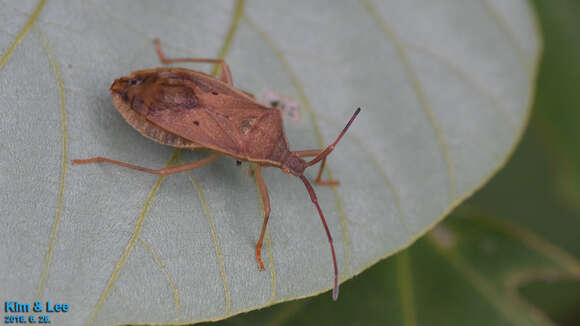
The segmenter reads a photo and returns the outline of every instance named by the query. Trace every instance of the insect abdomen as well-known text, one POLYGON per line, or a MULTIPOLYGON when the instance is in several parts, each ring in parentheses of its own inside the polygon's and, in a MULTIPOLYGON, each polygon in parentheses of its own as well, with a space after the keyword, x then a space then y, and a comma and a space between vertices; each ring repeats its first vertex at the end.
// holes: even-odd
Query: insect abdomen
POLYGON ((159 127, 147 120, 144 116, 130 108, 120 97, 119 95, 113 95, 113 99, 114 105, 129 124, 144 136, 157 142, 166 145, 174 147, 194 149, 195 148, 203 148, 203 146, 167 131, 159 127))

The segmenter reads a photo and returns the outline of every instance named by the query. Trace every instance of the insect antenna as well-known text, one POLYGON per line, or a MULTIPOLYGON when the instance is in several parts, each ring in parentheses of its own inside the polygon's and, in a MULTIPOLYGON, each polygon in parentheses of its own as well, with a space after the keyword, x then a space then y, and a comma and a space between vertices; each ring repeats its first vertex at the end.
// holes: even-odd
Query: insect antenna
POLYGON ((307 163, 307 166, 311 166, 317 163, 331 153, 334 148, 338 142, 339 142, 350 126, 356 117, 360 112, 361 111, 360 106, 354 113, 353 115, 345 127, 333 143, 330 145, 322 152, 312 160, 307 163))
MULTIPOLYGON (((297 176, 302 180, 306 187, 312 201, 315 205, 317 209, 327 236, 330 245, 334 269, 334 284, 332 297, 335 302, 338 298, 339 293, 338 278, 338 271, 335 252, 332 237, 319 204, 315 191, 305 176, 302 174, 297 176)), ((330 154, 336 145, 342 138, 361 110, 359 106, 354 113, 347 124, 334 142, 312 160, 307 163, 307 167, 314 165, 330 154)))
POLYGON ((334 285, 332 297, 335 302, 338 298, 339 293, 338 278, 338 271, 335 252, 333 244, 333 240, 330 232, 321 209, 318 203, 318 200, 313 188, 310 183, 304 175, 300 175, 299 177, 305 185, 310 196, 311 200, 315 205, 318 211, 322 223, 324 228, 327 235, 331 250, 333 262, 334 270, 334 285))

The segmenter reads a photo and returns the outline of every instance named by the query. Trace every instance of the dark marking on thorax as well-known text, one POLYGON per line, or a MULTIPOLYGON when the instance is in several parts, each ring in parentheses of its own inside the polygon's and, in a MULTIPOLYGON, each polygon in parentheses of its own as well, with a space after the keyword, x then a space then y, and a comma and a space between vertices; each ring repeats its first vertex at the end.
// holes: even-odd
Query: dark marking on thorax
POLYGON ((184 85, 177 85, 170 83, 163 83, 159 85, 154 101, 159 110, 170 110, 178 108, 188 110, 195 108, 198 104, 198 99, 192 89, 184 85))
POLYGON ((194 109, 199 107, 199 100, 190 84, 182 79, 160 78, 149 78, 143 81, 139 92, 134 95, 131 100, 131 108, 145 115, 158 114, 169 112, 179 112, 194 109))

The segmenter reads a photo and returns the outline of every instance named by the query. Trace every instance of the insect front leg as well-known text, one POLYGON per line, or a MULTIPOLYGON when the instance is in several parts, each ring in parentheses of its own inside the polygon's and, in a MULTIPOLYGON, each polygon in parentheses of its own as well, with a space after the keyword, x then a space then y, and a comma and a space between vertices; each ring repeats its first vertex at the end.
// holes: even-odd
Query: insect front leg
POLYGON ((163 64, 186 62, 213 63, 219 64, 221 68, 221 73, 220 80, 228 84, 229 85, 233 86, 233 82, 230 69, 228 64, 222 59, 195 58, 185 58, 169 59, 165 57, 161 48, 161 44, 159 39, 155 39, 156 50, 160 60, 163 64))
MULTIPOLYGON (((325 156, 322 160, 317 176, 315 180, 315 183, 319 185, 334 186, 340 185, 339 184, 339 182, 335 180, 321 180, 323 171, 326 162, 326 158, 325 156)), ((322 150, 302 150, 304 151, 299 151, 293 152, 296 154, 301 157, 317 156, 318 155, 324 151, 322 150)))
POLYGON ((107 158, 101 157, 96 157, 88 159, 80 160, 76 159, 71 162, 74 164, 85 164, 102 162, 109 163, 153 174, 161 175, 163 176, 182 172, 195 169, 206 165, 222 154, 214 151, 211 155, 205 158, 198 161, 183 164, 164 168, 156 170, 142 167, 119 161, 113 160, 107 158))
POLYGON ((255 174, 256 180, 260 193, 263 205, 264 213, 264 218, 262 227, 259 239, 256 245, 256 260, 258 264, 260 270, 264 270, 264 265, 261 258, 261 250, 270 213, 270 201, 269 196, 266 185, 262 176, 261 171, 261 167, 259 164, 255 169, 255 174))

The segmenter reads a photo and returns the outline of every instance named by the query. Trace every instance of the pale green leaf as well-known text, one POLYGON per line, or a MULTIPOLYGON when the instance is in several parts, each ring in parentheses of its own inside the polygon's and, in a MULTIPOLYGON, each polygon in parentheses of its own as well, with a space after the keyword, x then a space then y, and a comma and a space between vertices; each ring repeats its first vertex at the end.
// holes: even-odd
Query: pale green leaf
MULTIPOLYGON (((266 271, 259 272, 253 254, 262 221, 262 209, 255 181, 226 156, 199 170, 163 178, 110 165, 73 166, 70 159, 102 156, 154 168, 162 167, 179 154, 145 138, 130 127, 114 109, 107 89, 114 79, 135 70, 160 66, 151 41, 160 36, 169 57, 224 57, 231 66, 235 85, 262 98, 270 91, 301 102, 300 120, 285 119, 286 134, 293 150, 320 148, 332 141, 357 106, 364 110, 329 159, 327 176, 341 181, 340 188, 315 187, 335 242, 341 281, 413 242, 490 177, 505 162, 525 126, 541 44, 532 12, 525 1, 367 1, 355 2, 269 1, 124 2, 114 1, 4 2, 0 13, 0 50, 1 162, 0 294, 12 301, 31 302, 37 299, 69 303, 72 311, 54 317, 56 324, 186 323, 224 318, 230 315, 327 290, 332 284, 332 264, 328 243, 314 207, 300 181, 273 168, 263 173, 269 188, 272 210, 265 249, 266 271)), ((207 156, 208 152, 181 152, 180 161, 192 161, 207 156)), ((185 65, 190 68, 211 72, 209 65, 185 65)))

